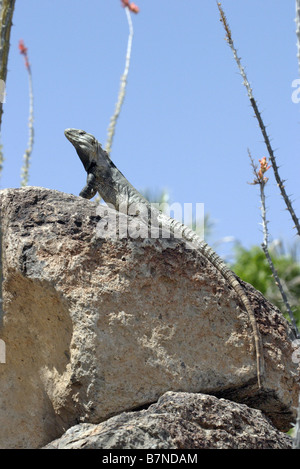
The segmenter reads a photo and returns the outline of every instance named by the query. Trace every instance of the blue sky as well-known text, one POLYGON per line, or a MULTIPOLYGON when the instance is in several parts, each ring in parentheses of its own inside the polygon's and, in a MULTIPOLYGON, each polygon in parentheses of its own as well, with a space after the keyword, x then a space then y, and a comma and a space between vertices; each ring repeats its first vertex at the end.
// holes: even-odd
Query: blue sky
MULTIPOLYGON (((258 187, 248 184, 253 178, 247 152, 248 147, 256 160, 267 155, 264 143, 230 49, 226 43, 216 4, 214 0, 165 1, 136 0, 141 12, 133 16, 134 38, 126 98, 118 123, 111 155, 113 161, 137 189, 168 190, 172 202, 205 204, 205 210, 215 222, 213 241, 230 235, 247 247, 262 241, 258 187)), ((13 22, 2 130, 2 139, 5 162, 0 187, 19 187, 22 160, 28 139, 28 79, 23 59, 18 50, 18 39, 23 39, 28 49, 33 78, 35 139, 31 162, 29 185, 41 186, 77 195, 85 184, 85 172, 73 148, 64 136, 64 129, 70 127, 80 128, 94 134, 104 145, 110 117, 113 113, 124 65, 128 34, 126 15, 118 0, 17 0, 13 22)), ((300 105, 292 102, 292 81, 299 78, 297 59, 294 0, 222 0, 235 42, 275 148, 282 178, 286 180, 287 192, 293 196, 295 210, 300 214, 299 161, 300 135, 300 105)), ((295 240, 296 234, 270 170, 270 179, 266 188, 269 226, 272 238, 282 238, 289 244, 295 240)))

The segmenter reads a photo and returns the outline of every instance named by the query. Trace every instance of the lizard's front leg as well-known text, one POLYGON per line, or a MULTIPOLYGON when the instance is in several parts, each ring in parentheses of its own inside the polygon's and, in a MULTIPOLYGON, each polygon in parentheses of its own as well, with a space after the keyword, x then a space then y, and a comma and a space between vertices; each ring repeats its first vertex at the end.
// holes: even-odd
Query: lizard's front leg
POLYGON ((94 174, 92 173, 88 173, 87 179, 87 183, 81 191, 79 195, 81 197, 88 199, 90 199, 95 196, 97 192, 96 183, 96 178, 94 174))

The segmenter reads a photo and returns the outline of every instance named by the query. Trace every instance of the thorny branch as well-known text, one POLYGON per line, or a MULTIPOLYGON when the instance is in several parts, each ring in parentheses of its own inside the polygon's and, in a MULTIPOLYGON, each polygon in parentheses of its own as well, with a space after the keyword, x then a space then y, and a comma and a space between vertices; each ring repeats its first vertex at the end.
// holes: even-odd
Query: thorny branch
POLYGON ((126 14, 129 28, 129 33, 127 47, 125 65, 124 71, 121 77, 120 87, 119 91, 118 98, 113 116, 111 117, 110 122, 108 129, 108 136, 105 148, 106 151, 110 156, 112 144, 115 132, 116 124, 125 98, 127 81, 129 71, 131 55, 132 44, 133 36, 133 26, 130 12, 131 10, 127 4, 124 4, 126 14))
MULTIPOLYGON (((15 4, 15 0, 1 0, 0 5, 0 78, 6 83, 7 71, 8 57, 9 53, 10 41, 10 35, 12 20, 15 4)), ((3 105, 0 101, 0 128, 1 128, 3 109, 3 105)))
POLYGON ((253 159, 249 150, 248 149, 248 153, 251 163, 255 177, 255 178, 252 184, 258 184, 260 187, 261 211, 263 232, 263 241, 262 245, 261 245, 270 268, 274 277, 275 283, 279 290, 287 311, 296 337, 300 339, 300 334, 298 329, 297 324, 290 305, 286 294, 283 288, 277 271, 274 265, 270 255, 268 246, 269 242, 268 221, 267 222, 266 210, 265 195, 264 188, 269 179, 264 175, 270 167, 265 156, 260 161, 260 168, 258 172, 253 159))
POLYGON ((34 120, 33 113, 33 95, 32 76, 30 64, 28 59, 27 50, 22 39, 19 42, 19 47, 20 53, 24 56, 25 62, 25 66, 28 72, 29 86, 29 136, 28 145, 23 157, 24 163, 22 168, 21 179, 21 186, 24 187, 28 185, 29 176, 29 172, 30 158, 32 152, 34 140, 34 129, 33 124, 34 120))
POLYGON ((299 236, 300 236, 300 227, 299 220, 296 215, 291 202, 287 194, 285 189, 284 182, 281 178, 279 174, 278 168, 273 150, 261 114, 259 110, 246 74, 244 69, 238 56, 237 51, 234 45, 231 32, 225 14, 223 10, 220 2, 216 2, 220 13, 220 20, 222 23, 226 32, 226 39, 232 51, 240 72, 243 78, 243 83, 247 90, 248 95, 252 107, 259 124, 267 149, 270 159, 277 184, 280 190, 282 196, 293 221, 296 228, 299 236))
POLYGON ((293 442, 293 449, 300 449, 300 393, 299 395, 298 408, 298 412, 297 417, 295 429, 295 436, 293 442))
POLYGON ((298 60, 299 74, 300 72, 300 0, 296 0, 296 16, 295 20, 296 24, 297 45, 297 56, 298 60))

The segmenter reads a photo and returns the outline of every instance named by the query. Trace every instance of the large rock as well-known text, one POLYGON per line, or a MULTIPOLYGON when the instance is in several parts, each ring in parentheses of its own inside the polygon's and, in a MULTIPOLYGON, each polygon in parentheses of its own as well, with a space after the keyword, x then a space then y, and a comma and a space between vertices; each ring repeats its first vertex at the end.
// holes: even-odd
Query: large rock
POLYGON ((100 239, 97 234, 101 218, 97 212, 97 204, 71 195, 45 189, 31 187, 24 189, 9 189, 0 192, 3 257, 3 285, 4 313, 0 335, 6 346, 6 364, 0 364, 0 448, 35 448, 44 445, 78 422, 98 423, 118 413, 154 402, 166 391, 200 392, 229 398, 263 410, 279 429, 288 430, 295 419, 298 389, 299 371, 292 359, 293 348, 289 325, 279 311, 249 285, 244 286, 253 306, 264 344, 266 371, 265 390, 257 392, 255 349, 249 318, 238 297, 219 273, 203 256, 186 248, 181 240, 123 239, 100 239))
POLYGON ((44 449, 292 449, 292 438, 278 431, 259 410, 251 409, 245 405, 203 394, 196 394, 168 392, 161 397, 157 403, 152 405, 146 410, 123 413, 97 425, 84 423, 71 428, 60 438, 47 445, 44 449))

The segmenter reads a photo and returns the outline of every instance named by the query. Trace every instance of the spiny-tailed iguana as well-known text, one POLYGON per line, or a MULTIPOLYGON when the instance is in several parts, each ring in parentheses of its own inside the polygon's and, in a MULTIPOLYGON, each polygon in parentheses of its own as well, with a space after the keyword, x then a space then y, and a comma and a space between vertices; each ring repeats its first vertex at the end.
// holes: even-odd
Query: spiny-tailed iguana
POLYGON ((264 374, 264 362, 262 342, 256 321, 254 313, 248 298, 234 273, 230 270, 219 256, 192 230, 188 227, 162 213, 156 208, 135 189, 118 169, 93 135, 89 134, 82 130, 72 129, 65 129, 65 135, 75 148, 79 157, 82 162, 87 173, 87 183, 80 193, 80 196, 85 198, 90 199, 98 192, 105 202, 114 206, 115 210, 119 211, 121 206, 127 205, 128 213, 132 213, 131 207, 133 206, 135 211, 145 214, 145 206, 147 215, 147 224, 151 219, 151 223, 160 224, 163 228, 167 228, 172 233, 180 233, 181 237, 186 241, 193 244, 198 251, 211 262, 227 281, 237 294, 244 306, 248 314, 253 332, 256 354, 258 388, 262 388, 262 381, 264 374))

